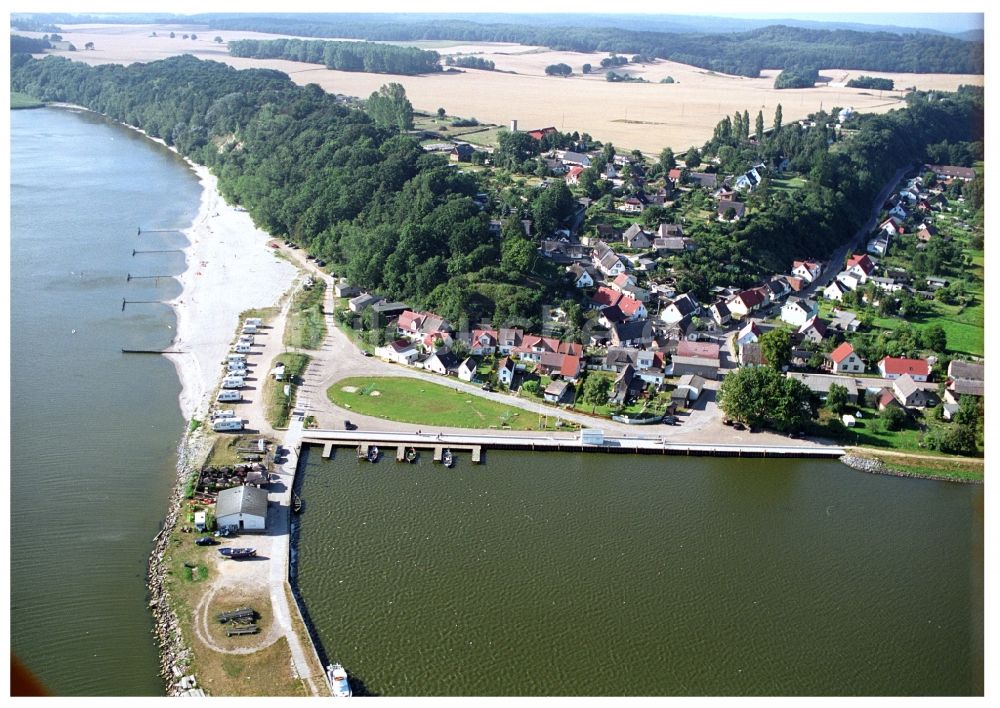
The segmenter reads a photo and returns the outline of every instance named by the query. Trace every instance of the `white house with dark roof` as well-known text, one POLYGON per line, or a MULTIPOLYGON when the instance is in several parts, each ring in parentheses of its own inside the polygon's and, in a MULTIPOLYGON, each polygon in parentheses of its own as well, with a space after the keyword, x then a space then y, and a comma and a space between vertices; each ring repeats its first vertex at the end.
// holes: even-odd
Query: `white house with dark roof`
POLYGON ((566 272, 570 275, 575 288, 588 288, 594 286, 594 281, 592 275, 586 267, 580 263, 576 263, 567 267, 566 272))
POLYGON ((475 376, 478 366, 478 362, 471 357, 467 357, 459 366, 457 372, 457 376, 461 381, 471 382, 475 376))
POLYGON ((700 308, 700 306, 694 298, 689 294, 684 294, 674 300, 669 306, 665 308, 661 314, 661 318, 665 323, 670 324, 678 322, 688 315, 696 315, 700 308))
POLYGON ((815 301, 803 300, 800 298, 791 298, 782 306, 781 313, 781 319, 785 322, 797 327, 800 327, 818 314, 818 306, 815 301))
POLYGON ((850 290, 842 283, 835 279, 823 290, 823 294, 824 298, 838 302, 842 300, 844 294, 850 290))
POLYGON ((388 361, 404 365, 411 365, 416 361, 419 356, 419 351, 414 343, 406 339, 400 339, 388 343, 384 346, 375 348, 374 353, 377 356, 388 361))
POLYGON ((215 518, 219 527, 236 527, 241 532, 266 531, 266 527, 268 500, 268 491, 256 487, 243 485, 223 490, 218 493, 215 509, 215 518))

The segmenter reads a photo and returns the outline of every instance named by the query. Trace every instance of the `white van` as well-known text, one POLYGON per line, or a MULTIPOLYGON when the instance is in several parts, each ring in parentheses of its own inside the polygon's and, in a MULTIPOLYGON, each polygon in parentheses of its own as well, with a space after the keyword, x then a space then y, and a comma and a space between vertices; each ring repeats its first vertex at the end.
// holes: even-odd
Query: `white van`
POLYGON ((238 374, 245 375, 246 371, 246 363, 242 361, 237 361, 233 362, 228 362, 227 367, 228 372, 238 374))
POLYGON ((223 390, 218 393, 216 401, 221 402, 242 401, 242 393, 237 390, 223 390))
POLYGON ((246 356, 241 353, 227 353, 227 362, 231 362, 238 361, 246 362, 246 356))
POLYGON ((247 334, 254 334, 258 332, 257 325, 249 324, 244 324, 242 329, 242 333, 247 334))
POLYGON ((246 318, 244 324, 249 325, 253 325, 259 328, 262 324, 262 318, 253 317, 253 318, 246 318))
POLYGON ((246 344, 250 345, 254 344, 254 336, 251 334, 245 334, 239 336, 238 342, 241 344, 246 344))
POLYGON ((224 410, 218 410, 214 411, 211 415, 212 419, 215 420, 225 418, 235 418, 236 414, 234 410, 228 409, 224 410))
POLYGON ((232 418, 223 418, 213 421, 212 427, 214 432, 235 431, 242 430, 244 426, 242 419, 232 418))
POLYGON ((243 354, 250 353, 251 351, 251 345, 248 343, 241 342, 235 345, 235 352, 243 354))
POLYGON ((230 375, 223 378, 222 383, 222 388, 227 389, 238 389, 244 387, 244 377, 237 375, 230 375))

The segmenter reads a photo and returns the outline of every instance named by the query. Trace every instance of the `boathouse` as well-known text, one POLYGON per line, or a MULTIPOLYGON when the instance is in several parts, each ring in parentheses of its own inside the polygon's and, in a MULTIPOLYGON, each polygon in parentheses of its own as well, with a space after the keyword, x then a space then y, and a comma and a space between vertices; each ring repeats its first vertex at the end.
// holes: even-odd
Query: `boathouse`
POLYGON ((241 531, 266 531, 268 491, 250 486, 240 486, 220 491, 217 498, 215 515, 217 523, 220 528, 229 526, 236 527, 241 531))

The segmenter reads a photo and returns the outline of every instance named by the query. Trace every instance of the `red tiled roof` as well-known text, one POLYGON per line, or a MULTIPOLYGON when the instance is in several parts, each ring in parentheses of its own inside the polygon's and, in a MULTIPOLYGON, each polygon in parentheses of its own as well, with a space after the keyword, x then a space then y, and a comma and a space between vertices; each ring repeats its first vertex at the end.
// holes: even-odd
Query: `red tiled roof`
POLYGON ((489 339, 489 344, 495 346, 497 342, 498 336, 495 330, 477 329, 473 331, 472 339, 474 343, 478 343, 483 335, 489 339))
POLYGON ((742 301, 745 307, 751 308, 763 302, 763 298, 761 294, 755 290, 746 290, 737 294, 736 298, 742 301))
POLYGON ((574 378, 579 374, 580 368, 580 357, 576 355, 564 355, 562 365, 560 369, 560 374, 564 376, 574 378))
POLYGON ((892 391, 886 388, 881 389, 881 390, 877 400, 877 405, 880 407, 884 407, 896 401, 895 397, 892 391))
POLYGON ((632 276, 626 273, 620 273, 613 281, 614 285, 621 287, 631 284, 632 276))
POLYGON ((789 286, 793 291, 797 292, 801 290, 805 285, 804 281, 800 278, 793 276, 784 276, 785 281, 789 284, 789 286))
POLYGON ((855 254, 847 261, 847 267, 850 268, 857 265, 861 268, 866 275, 870 274, 874 270, 875 266, 867 254, 855 254))
POLYGON ((668 178, 674 181, 676 181, 680 179, 682 171, 680 168, 672 168, 668 173, 668 178))
POLYGON ((928 376, 930 372, 930 368, 928 362, 924 359, 912 359, 904 358, 886 357, 880 362, 886 374, 904 375, 908 374, 912 376, 928 376))
POLYGON ((401 329, 411 330, 415 331, 419 330, 420 325, 425 315, 408 310, 400 314, 397 325, 401 329))
POLYGON ((683 340, 678 343, 676 351, 676 356, 687 357, 693 357, 711 359, 719 359, 720 345, 709 342, 694 342, 683 340))
POLYGON ((584 168, 580 166, 572 166, 568 172, 568 177, 578 177, 584 170, 584 168))
POLYGON ((830 357, 833 362, 837 364, 841 363, 845 359, 854 352, 853 346, 848 342, 844 342, 831 352, 830 357))
POLYGON ((617 304, 618 308, 629 317, 634 317, 643 305, 641 302, 631 297, 623 295, 617 304))
POLYGON ((602 307, 614 306, 623 297, 621 293, 605 286, 600 286, 592 297, 592 302, 596 305, 602 307))

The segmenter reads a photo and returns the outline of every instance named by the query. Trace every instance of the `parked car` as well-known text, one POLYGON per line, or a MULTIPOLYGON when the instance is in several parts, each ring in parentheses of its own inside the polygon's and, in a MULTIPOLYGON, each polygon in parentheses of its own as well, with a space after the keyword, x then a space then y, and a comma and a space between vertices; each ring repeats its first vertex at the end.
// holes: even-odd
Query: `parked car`
POLYGON ((371 357, 372 356, 371 352, 364 350, 362 350, 362 352, 363 356, 367 357, 371 357))
POLYGON ((200 546, 207 546, 216 545, 218 542, 214 538, 207 536, 203 536, 205 537, 200 537, 195 540, 195 543, 200 546))
POLYGON ((669 425, 674 425, 678 422, 676 416, 670 415, 665 415, 662 420, 663 423, 669 425))
POLYGON ((493 391, 493 387, 488 383, 484 383, 480 388, 484 391, 491 392, 493 391))
POLYGON ((344 420, 344 426, 345 430, 353 430, 357 429, 357 425, 352 423, 350 420, 344 420))

